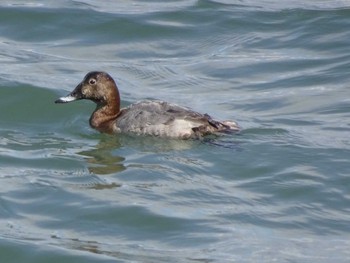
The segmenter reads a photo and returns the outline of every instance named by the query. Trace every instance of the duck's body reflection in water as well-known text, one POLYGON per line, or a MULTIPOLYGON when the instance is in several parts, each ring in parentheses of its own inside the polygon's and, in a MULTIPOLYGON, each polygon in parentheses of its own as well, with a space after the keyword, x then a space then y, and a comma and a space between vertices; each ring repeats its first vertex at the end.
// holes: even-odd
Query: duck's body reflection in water
POLYGON ((101 175, 105 175, 117 173, 125 170, 126 168, 123 163, 125 159, 124 157, 113 154, 114 151, 121 147, 120 139, 117 137, 105 136, 101 136, 100 140, 96 147, 90 150, 79 152, 78 154, 82 155, 86 160, 89 166, 88 168, 89 172, 94 174, 101 175))
MULTIPOLYGON (((121 156, 117 154, 118 150, 123 147, 128 147, 131 149, 136 149, 140 154, 144 153, 146 155, 150 153, 154 153, 175 151, 191 149, 194 145, 200 143, 197 141, 185 141, 173 139, 167 139, 155 138, 150 136, 141 138, 136 136, 128 135, 113 136, 101 134, 99 143, 92 149, 79 152, 77 154, 84 156, 84 157, 88 164, 88 169, 90 173, 98 175, 110 175, 122 172, 127 169, 125 162, 125 157, 121 156)), ((129 164, 129 166, 135 166, 135 164, 129 164)))

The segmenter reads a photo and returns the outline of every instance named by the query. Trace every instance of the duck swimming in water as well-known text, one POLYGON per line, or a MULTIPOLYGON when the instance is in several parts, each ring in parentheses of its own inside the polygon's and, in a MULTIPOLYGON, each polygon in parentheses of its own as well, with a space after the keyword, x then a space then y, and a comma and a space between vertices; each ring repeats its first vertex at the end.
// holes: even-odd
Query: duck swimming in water
POLYGON ((220 133, 236 132, 240 130, 239 126, 233 121, 218 121, 214 120, 207 114, 202 114, 185 107, 162 101, 141 101, 124 108, 120 108, 120 95, 116 84, 112 77, 107 73, 94 71, 87 74, 82 81, 69 95, 57 99, 54 103, 66 103, 82 99, 88 99, 98 104, 89 121, 91 127, 101 132, 110 134, 125 133, 183 139, 196 138, 200 138, 206 135, 220 133))

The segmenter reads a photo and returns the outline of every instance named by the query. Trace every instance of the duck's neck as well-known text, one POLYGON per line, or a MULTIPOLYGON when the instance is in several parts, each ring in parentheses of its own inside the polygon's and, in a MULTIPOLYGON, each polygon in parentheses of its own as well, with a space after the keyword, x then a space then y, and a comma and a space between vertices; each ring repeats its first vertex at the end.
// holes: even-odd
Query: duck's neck
POLYGON ((114 121, 118 116, 120 112, 120 100, 119 93, 116 89, 116 94, 112 94, 115 96, 111 96, 111 98, 105 102, 101 102, 97 103, 97 106, 95 110, 91 116, 89 122, 91 127, 101 132, 108 133, 113 133, 114 129, 113 127, 114 125, 114 121))

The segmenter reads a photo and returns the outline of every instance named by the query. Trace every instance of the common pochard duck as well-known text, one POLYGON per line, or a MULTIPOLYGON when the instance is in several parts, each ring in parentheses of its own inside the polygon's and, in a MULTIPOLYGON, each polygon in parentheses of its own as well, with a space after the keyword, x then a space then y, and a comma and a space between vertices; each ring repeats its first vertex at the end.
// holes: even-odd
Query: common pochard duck
POLYGON ((202 114, 185 107, 178 106, 178 105, 158 100, 152 101, 148 100, 135 103, 125 108, 120 108, 120 95, 116 83, 108 73, 95 71, 89 72, 71 93, 64 97, 57 99, 54 103, 66 103, 82 99, 88 99, 98 104, 89 121, 91 127, 101 132, 110 134, 125 133, 183 139, 196 138, 200 138, 206 135, 220 133, 236 132, 240 130, 239 126, 234 121, 220 121, 214 120, 207 114, 202 114))

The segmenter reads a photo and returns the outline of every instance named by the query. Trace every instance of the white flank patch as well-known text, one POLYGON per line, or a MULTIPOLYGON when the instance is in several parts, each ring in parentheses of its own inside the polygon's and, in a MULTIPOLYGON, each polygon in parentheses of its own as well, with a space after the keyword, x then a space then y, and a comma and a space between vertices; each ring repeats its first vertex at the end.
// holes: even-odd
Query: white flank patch
POLYGON ((192 128, 195 127, 194 123, 190 121, 181 119, 176 119, 171 125, 171 129, 169 132, 171 137, 184 137, 191 136, 192 132, 192 128))

